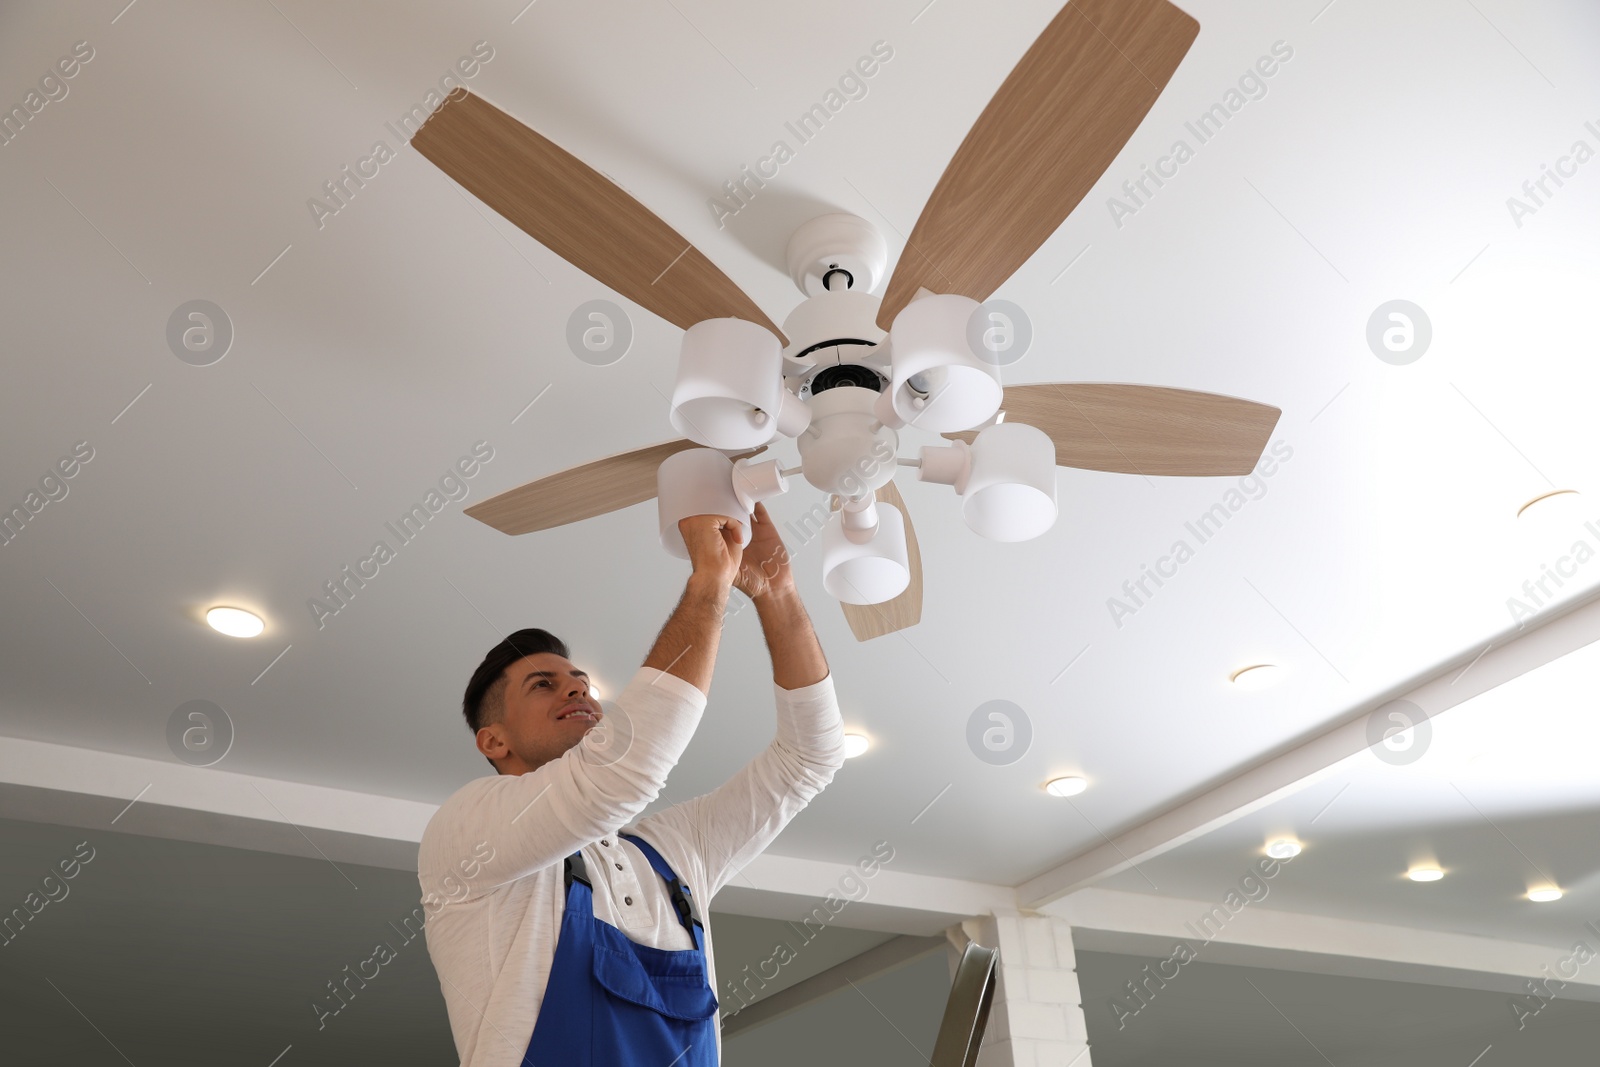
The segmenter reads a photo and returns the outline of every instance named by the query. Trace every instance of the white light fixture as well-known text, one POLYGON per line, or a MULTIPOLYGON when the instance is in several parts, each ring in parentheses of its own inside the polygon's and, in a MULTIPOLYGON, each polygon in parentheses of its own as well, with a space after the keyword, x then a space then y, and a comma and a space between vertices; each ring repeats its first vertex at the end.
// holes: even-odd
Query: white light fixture
POLYGON ((1025 424, 1003 423, 982 430, 972 446, 971 468, 963 495, 963 514, 970 528, 981 535, 996 541, 1009 542, 1029 540, 1051 529, 1058 515, 1056 496, 1057 469, 1055 443, 1043 430, 1025 424))
POLYGON ((1240 690, 1255 691, 1266 689, 1280 681, 1285 672, 1283 668, 1274 664, 1263 663, 1246 666, 1238 669, 1229 675, 1229 681, 1240 690))
POLYGON ((1046 782, 1044 788, 1052 796, 1065 798, 1083 793, 1088 787, 1087 779, 1077 776, 1056 777, 1046 782))
POLYGON ((1265 850, 1267 855, 1272 858, 1282 860, 1293 859, 1302 853, 1303 847, 1301 843, 1291 838, 1284 838, 1269 842, 1265 850))
POLYGON ((658 470, 658 508, 659 532, 663 548, 680 559, 690 558, 677 523, 686 517, 705 514, 729 516, 741 523, 741 546, 749 544, 752 531, 751 513, 756 502, 785 492, 789 486, 776 460, 754 463, 744 459, 734 463, 720 452, 709 448, 692 448, 675 453, 662 462, 658 470))
POLYGON ((909 586, 911 577, 904 521, 898 507, 880 506, 870 496, 861 501, 845 501, 844 506, 830 518, 823 532, 823 584, 829 594, 844 603, 861 605, 882 603, 899 595, 909 586))
POLYGON ((886 405, 900 422, 938 433, 970 429, 990 419, 999 408, 1003 391, 995 368, 977 356, 968 339, 968 324, 979 304, 968 297, 956 295, 928 295, 912 301, 896 315, 890 330, 891 383, 886 405))
POLYGON ((206 620, 213 629, 225 635, 241 638, 256 637, 264 631, 264 621, 258 616, 242 609, 230 607, 213 607, 206 613, 206 620))
POLYGON ((866 736, 854 733, 846 733, 844 737, 844 754, 846 759, 855 758, 865 753, 870 748, 870 741, 866 736))
POLYGON ((1552 902, 1561 899, 1564 894, 1559 888, 1544 888, 1536 890, 1531 890, 1528 894, 1528 900, 1535 902, 1552 902))
POLYGON ((1407 871, 1407 877, 1414 882, 1432 882, 1441 880, 1444 876, 1444 871, 1437 867, 1414 867, 1407 871))
POLYGON ((811 412, 801 400, 784 386, 781 348, 777 337, 763 327, 734 317, 701 321, 685 330, 671 402, 670 420, 677 431, 698 444, 717 449, 745 449, 763 445, 778 435, 795 436, 807 429, 811 412))
POLYGON ((1040 536, 1052 527, 1059 513, 1056 498, 1056 454, 1054 441, 1040 429, 1024 424, 1002 422, 982 430, 971 446, 960 440, 949 446, 922 446, 919 470, 920 480, 952 485, 961 496, 963 516, 970 528, 980 535, 1001 542, 1017 542, 1040 536))

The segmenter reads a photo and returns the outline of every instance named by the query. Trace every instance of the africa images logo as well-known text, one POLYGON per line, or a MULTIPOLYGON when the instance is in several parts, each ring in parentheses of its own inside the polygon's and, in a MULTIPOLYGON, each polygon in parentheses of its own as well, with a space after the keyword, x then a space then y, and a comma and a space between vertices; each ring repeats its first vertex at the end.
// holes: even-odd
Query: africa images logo
MULTIPOLYGON (((471 55, 462 57, 440 77, 437 88, 429 87, 420 103, 414 103, 396 122, 386 122, 385 126, 399 145, 405 145, 437 110, 467 90, 465 82, 478 74, 482 66, 494 59, 495 51, 487 42, 480 40, 473 45, 471 55)), ((324 229, 327 219, 341 212, 367 183, 378 176, 382 167, 397 157, 397 151, 381 138, 374 142, 367 154, 358 158, 353 165, 347 164, 332 178, 322 183, 322 197, 308 197, 307 208, 318 230, 324 229)))
POLYGON ((398 550, 416 539, 434 516, 442 512, 449 502, 459 502, 470 494, 470 482, 495 455, 492 445, 482 439, 473 445, 469 456, 463 456, 439 478, 437 487, 428 490, 420 503, 415 503, 397 519, 384 524, 385 529, 397 543, 392 547, 387 539, 376 540, 367 556, 358 559, 354 567, 345 564, 334 578, 321 584, 327 598, 309 597, 307 607, 319 630, 325 627, 327 619, 340 613, 366 585, 380 574, 381 568, 398 558, 398 550))
POLYGON ((1294 450, 1287 442, 1279 441, 1270 446, 1270 455, 1264 454, 1254 473, 1240 477, 1234 486, 1227 489, 1220 500, 1183 527, 1195 542, 1186 537, 1176 539, 1167 553, 1157 558, 1154 565, 1141 564, 1140 576, 1122 582, 1121 597, 1114 595, 1106 599, 1106 607, 1116 628, 1121 629, 1127 620, 1144 608, 1167 581, 1176 577, 1181 567, 1195 556, 1198 548, 1214 538, 1228 521, 1250 502, 1263 498, 1269 490, 1268 480, 1293 457, 1294 450))

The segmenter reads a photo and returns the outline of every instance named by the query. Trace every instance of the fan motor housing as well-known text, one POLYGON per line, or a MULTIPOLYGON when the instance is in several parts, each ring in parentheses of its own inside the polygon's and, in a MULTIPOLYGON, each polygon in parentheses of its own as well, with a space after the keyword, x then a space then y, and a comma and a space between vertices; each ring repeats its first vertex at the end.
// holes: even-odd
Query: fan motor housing
POLYGON ((820 369, 808 382, 811 397, 830 389, 840 387, 853 387, 870 389, 875 392, 881 392, 885 383, 883 377, 870 367, 857 363, 842 362, 820 369))
POLYGON ((876 317, 881 304, 880 298, 863 291, 851 289, 819 293, 802 302, 784 321, 783 332, 790 342, 783 355, 791 359, 799 359, 819 346, 840 341, 852 341, 869 345, 878 345, 888 334, 877 326, 876 317))
POLYGON ((881 302, 878 297, 854 289, 821 292, 800 304, 785 320, 783 330, 790 343, 784 351, 785 374, 803 399, 845 384, 877 391, 885 385, 889 364, 886 332, 878 327, 875 320, 881 302))

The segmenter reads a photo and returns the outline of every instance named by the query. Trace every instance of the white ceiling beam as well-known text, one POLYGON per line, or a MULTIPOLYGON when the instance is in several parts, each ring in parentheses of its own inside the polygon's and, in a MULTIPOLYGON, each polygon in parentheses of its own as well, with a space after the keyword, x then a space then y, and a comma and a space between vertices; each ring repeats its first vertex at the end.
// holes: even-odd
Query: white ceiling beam
POLYGON ((715 908, 735 914, 790 920, 812 909, 830 894, 848 900, 844 876, 854 870, 861 898, 850 902, 840 922, 853 928, 917 936, 940 936, 945 929, 975 915, 1016 909, 1015 889, 1009 887, 893 870, 892 860, 868 879, 848 864, 797 859, 764 852, 715 896, 715 908))
MULTIPOLYGON (((0 736, 0 817, 121 832, 415 872, 419 839, 438 805, 184 764, 0 736)), ((1013 888, 895 871, 892 859, 869 878, 852 865, 765 854, 758 857, 715 897, 716 910, 726 913, 791 920, 812 911, 830 896, 848 902, 845 924, 863 930, 931 936, 971 915, 1016 907, 1013 888)))
MULTIPOLYGON (((1180 940, 1197 950, 1193 962, 1265 967, 1308 973, 1417 983, 1527 996, 1529 981, 1561 976, 1562 960, 1573 975, 1564 986, 1551 983, 1562 999, 1600 1003, 1600 977, 1579 968, 1567 949, 1451 933, 1246 906, 1220 926, 1209 941, 1201 941, 1192 928, 1216 903, 1088 887, 1052 903, 1046 911, 1071 923, 1076 949, 1169 959, 1180 940)), ((1600 936, 1591 931, 1586 938, 1591 949, 1600 949, 1600 936)))
POLYGON ((14 738, 0 738, 0 814, 10 817, 314 857, 319 854, 302 831, 308 832, 325 852, 332 841, 348 861, 415 869, 417 843, 436 805, 180 763, 14 738), (346 847, 357 840, 397 843, 410 849, 357 848, 353 854, 346 847))
POLYGON ((1368 748, 1366 717, 1375 709, 1396 699, 1410 700, 1432 718, 1467 700, 1600 639, 1600 595, 1599 591, 1532 629, 1502 633, 1486 651, 1474 648, 1427 675, 1426 680, 1407 691, 1391 693, 1370 702, 1340 724, 1289 751, 1244 770, 1217 787, 1085 851, 1015 887, 1021 907, 1035 909, 1195 839, 1303 789, 1334 772, 1340 762, 1368 748))

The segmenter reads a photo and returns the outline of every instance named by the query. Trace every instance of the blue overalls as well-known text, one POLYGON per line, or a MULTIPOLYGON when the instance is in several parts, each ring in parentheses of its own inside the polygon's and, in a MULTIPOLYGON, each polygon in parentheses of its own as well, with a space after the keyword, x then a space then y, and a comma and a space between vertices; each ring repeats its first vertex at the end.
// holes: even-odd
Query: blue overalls
POLYGON ((523 1064, 536 1067, 716 1067, 717 1000, 709 983, 701 925, 688 898, 688 891, 652 845, 633 835, 622 835, 635 843, 668 885, 675 910, 696 945, 693 950, 665 950, 633 942, 618 929, 593 916, 592 893, 580 852, 565 860, 565 909, 549 980, 523 1064))

